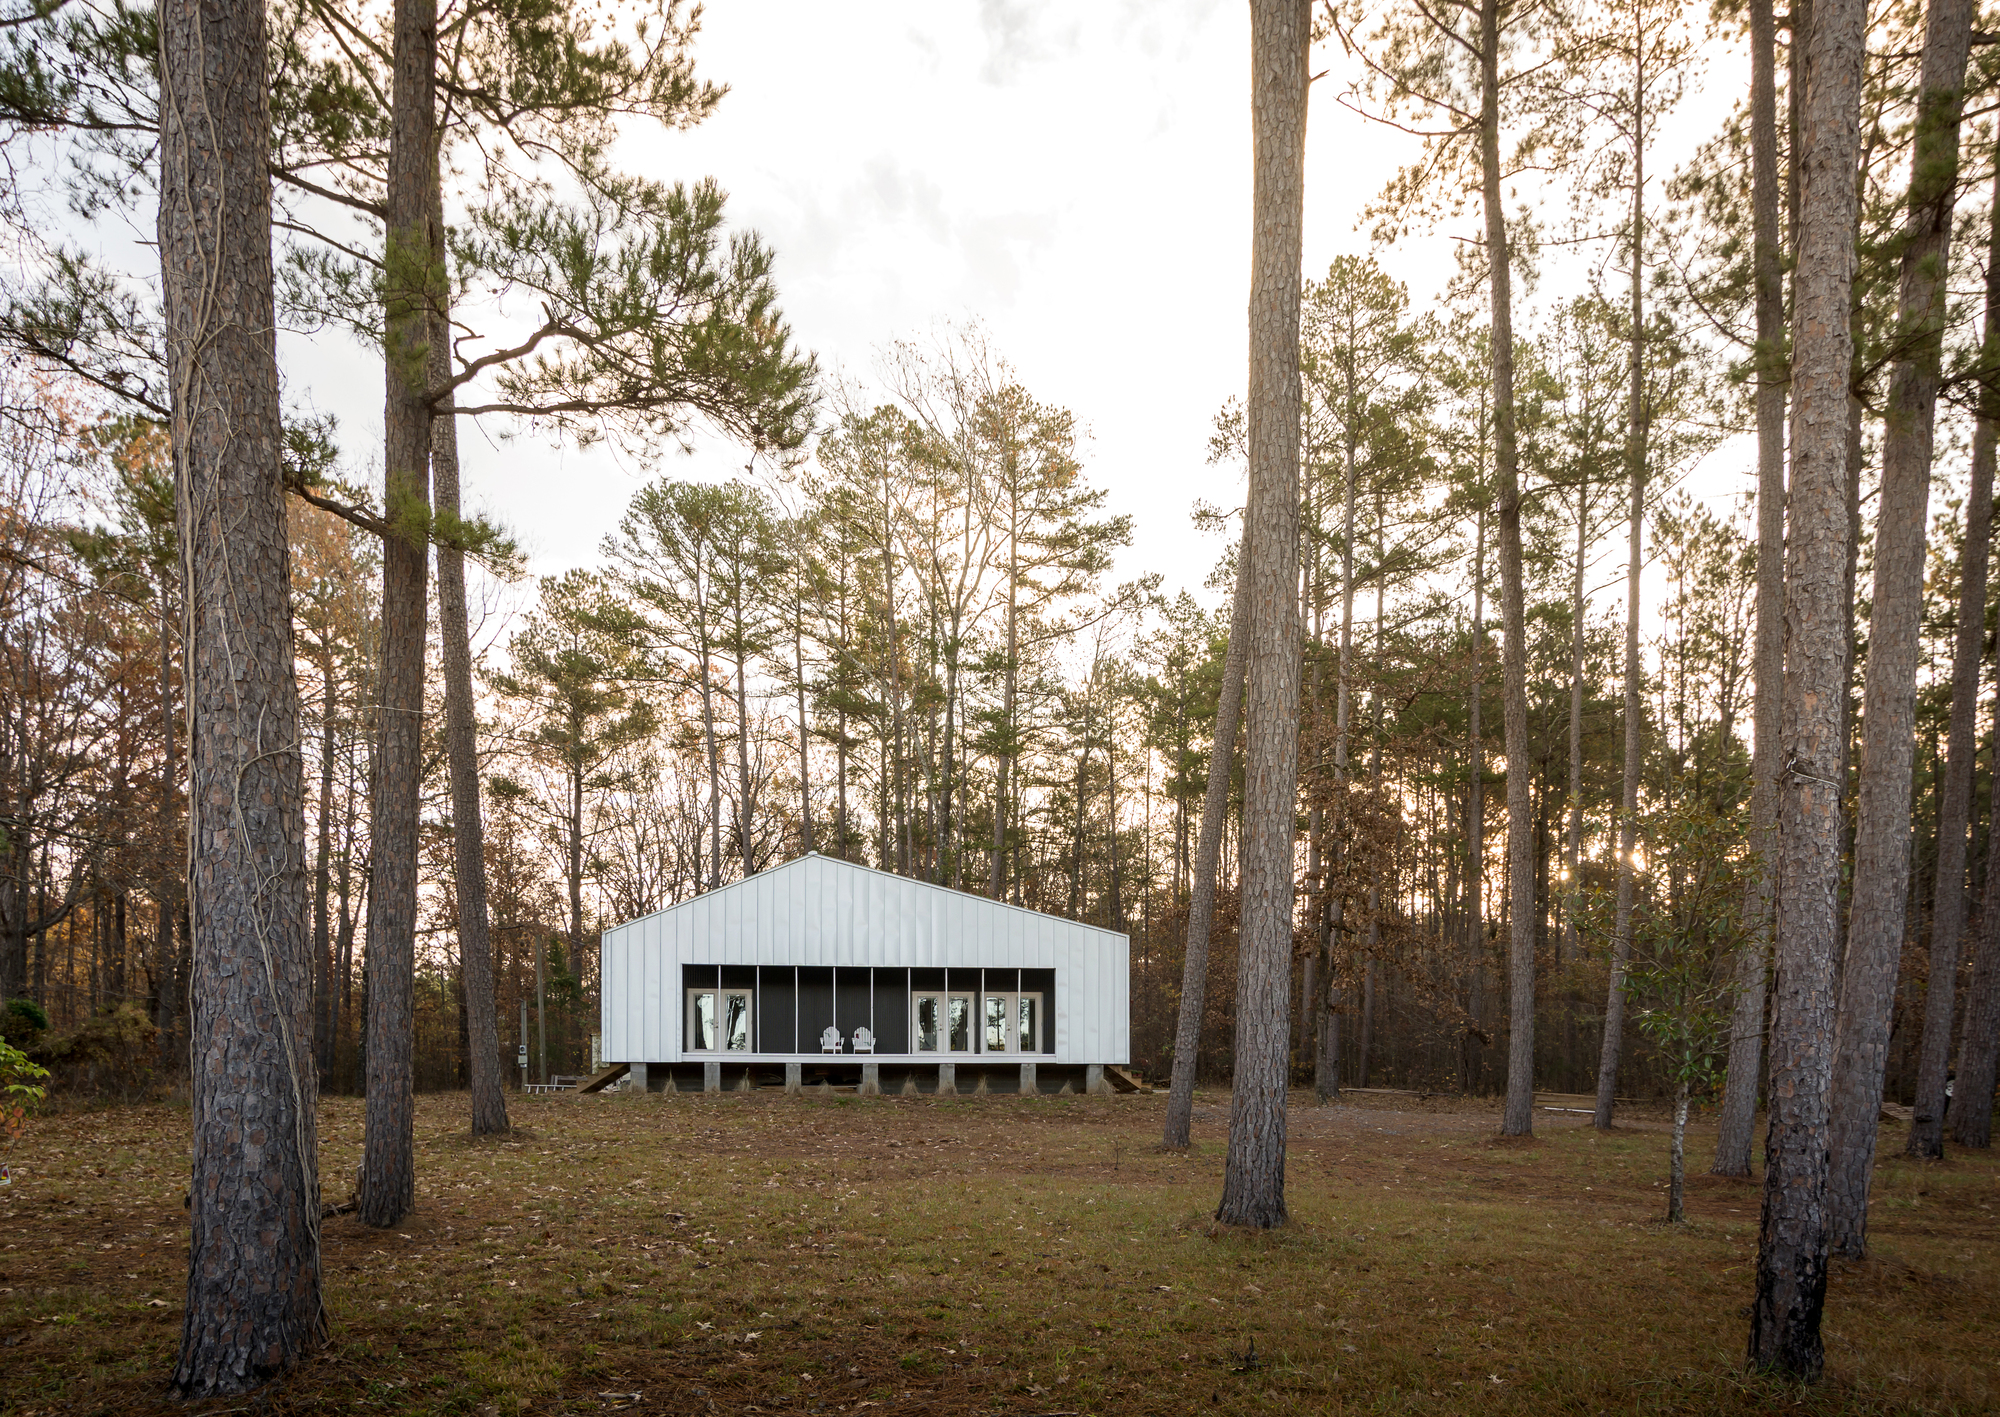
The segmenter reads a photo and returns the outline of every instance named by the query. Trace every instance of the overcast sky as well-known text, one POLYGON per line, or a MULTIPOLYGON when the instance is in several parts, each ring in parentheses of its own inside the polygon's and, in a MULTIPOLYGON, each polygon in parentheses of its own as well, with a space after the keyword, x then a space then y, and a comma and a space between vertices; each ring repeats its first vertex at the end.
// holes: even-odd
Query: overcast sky
MULTIPOLYGON (((1089 432, 1087 471, 1135 521, 1135 543, 1118 565, 1120 579, 1158 569, 1170 588, 1199 589, 1221 547, 1188 521, 1195 498, 1233 505, 1242 491, 1238 473, 1204 465, 1212 415, 1245 385, 1250 183, 1247 7, 1243 0, 865 0, 710 0, 695 52, 700 74, 730 87, 716 115, 691 133, 634 135, 619 146, 620 165, 666 181, 713 177, 728 191, 730 224, 758 231, 775 252, 777 285, 797 338, 829 372, 865 380, 882 345, 976 318, 1037 399, 1069 408, 1089 432)), ((563 453, 524 438, 505 445, 467 429, 469 498, 519 533, 538 573, 588 562, 646 472, 607 449, 563 453)), ((1322 47, 1309 127, 1305 264, 1311 278, 1338 254, 1368 249, 1355 218, 1412 146, 1332 101, 1346 81, 1341 56, 1322 47)), ((325 347, 308 351, 290 344, 287 362, 321 406, 340 413, 354 462, 379 469, 381 366, 325 347)), ((1439 234, 1388 253, 1387 262, 1424 303, 1451 273, 1451 237, 1439 234)), ((664 465, 675 476, 726 477, 741 456, 718 446, 664 465)))

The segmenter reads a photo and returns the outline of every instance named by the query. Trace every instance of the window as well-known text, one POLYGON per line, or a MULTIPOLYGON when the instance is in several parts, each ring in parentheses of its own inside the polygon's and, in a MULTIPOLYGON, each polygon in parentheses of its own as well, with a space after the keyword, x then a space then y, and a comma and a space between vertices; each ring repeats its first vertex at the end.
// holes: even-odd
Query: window
POLYGON ((1040 1052, 1040 1035, 1041 995, 1037 993, 990 993, 982 995, 982 1050, 991 1053, 1011 1052, 1030 1053, 1040 1052))
POLYGON ((921 993, 913 995, 913 1051, 967 1053, 973 1051, 973 994, 969 993, 921 993))
POLYGON ((752 1009, 753 991, 749 989, 697 988, 688 990, 688 1051, 726 1051, 749 1052, 752 1045, 752 1009))

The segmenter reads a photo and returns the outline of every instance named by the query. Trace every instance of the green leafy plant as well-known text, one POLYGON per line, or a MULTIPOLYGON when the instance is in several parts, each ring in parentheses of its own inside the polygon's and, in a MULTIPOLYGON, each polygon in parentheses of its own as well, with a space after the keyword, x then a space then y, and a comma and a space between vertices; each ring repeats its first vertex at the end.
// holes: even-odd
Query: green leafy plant
POLYGON ((0 1131, 11 1144, 23 1134, 29 1112, 45 1098, 45 1088, 41 1085, 49 1076, 47 1070, 29 1060, 25 1053, 0 1038, 0 1131))
POLYGON ((1633 919, 1633 961, 1624 983, 1638 1029, 1655 1045, 1675 1092, 1667 1221, 1684 1222, 1684 1139, 1690 1099, 1712 1089, 1722 1076, 1736 994, 1732 964, 1747 937, 1746 895, 1753 878, 1754 854, 1748 846, 1743 813, 1720 811, 1698 800, 1659 813, 1648 827, 1656 873, 1633 919))

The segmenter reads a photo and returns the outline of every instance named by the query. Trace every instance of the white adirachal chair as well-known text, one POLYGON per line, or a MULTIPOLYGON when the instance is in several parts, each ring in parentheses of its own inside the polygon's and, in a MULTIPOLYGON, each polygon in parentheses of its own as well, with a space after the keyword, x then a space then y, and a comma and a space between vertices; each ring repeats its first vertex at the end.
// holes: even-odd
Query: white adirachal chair
POLYGON ((871 1030, 865 1026, 860 1026, 853 1033, 853 1052, 857 1054, 864 1053, 873 1054, 875 1050, 875 1039, 871 1030))
POLYGON ((839 1031, 834 1026, 829 1026, 823 1030, 820 1039, 820 1045, 823 1053, 840 1053, 842 1041, 839 1031))

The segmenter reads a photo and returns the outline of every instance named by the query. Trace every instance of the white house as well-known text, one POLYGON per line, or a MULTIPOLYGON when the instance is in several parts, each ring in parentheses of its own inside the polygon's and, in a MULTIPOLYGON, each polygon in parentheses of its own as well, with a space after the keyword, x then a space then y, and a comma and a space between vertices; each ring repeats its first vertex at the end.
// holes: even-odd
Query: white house
POLYGON ((790 1089, 818 1080, 905 1091, 1101 1091, 1104 1066, 1129 1062, 1129 941, 1126 935, 810 853, 784 865, 603 932, 601 954, 602 1057, 630 1065, 631 1086, 717 1089, 781 1081, 790 1089))

